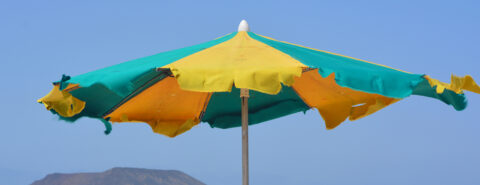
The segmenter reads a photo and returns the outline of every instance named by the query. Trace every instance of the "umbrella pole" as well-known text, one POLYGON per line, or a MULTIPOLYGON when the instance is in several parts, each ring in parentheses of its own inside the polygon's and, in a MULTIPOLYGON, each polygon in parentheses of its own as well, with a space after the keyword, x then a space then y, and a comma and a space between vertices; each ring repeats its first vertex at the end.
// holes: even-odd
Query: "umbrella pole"
POLYGON ((248 144, 248 106, 249 90, 247 89, 241 89, 240 98, 241 96, 241 101, 242 121, 242 179, 243 185, 248 185, 249 183, 249 171, 248 144))

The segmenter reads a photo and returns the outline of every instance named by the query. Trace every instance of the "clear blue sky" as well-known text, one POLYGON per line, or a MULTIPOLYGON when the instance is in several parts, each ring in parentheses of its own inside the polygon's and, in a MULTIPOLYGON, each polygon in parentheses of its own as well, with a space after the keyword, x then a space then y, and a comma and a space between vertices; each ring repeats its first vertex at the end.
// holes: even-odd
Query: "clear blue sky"
MULTIPOLYGON (((224 130, 211 128, 206 124, 201 124, 190 131, 173 139, 156 134, 145 124, 115 124, 109 137, 103 134, 104 126, 98 120, 83 119, 73 124, 60 121, 34 101, 49 92, 52 81, 59 80, 62 74, 75 75, 148 55, 201 43, 235 31, 240 20, 247 19, 253 32, 286 41, 372 61, 415 73, 424 73, 448 82, 451 74, 463 75, 470 74, 480 81, 480 4, 476 1, 399 1, 395 2, 375 1, 236 1, 232 2, 216 1, 183 2, 179 1, 101 1, 0 1, 0 75, 2 84, 0 113, 2 120, 0 124, 0 184, 27 184, 52 172, 88 172, 101 171, 114 167, 134 167, 181 170, 210 185, 241 185, 241 133, 239 128, 224 130)), ((469 105, 466 110, 459 112, 437 100, 411 96, 369 117, 353 122, 347 122, 332 131, 325 130, 324 123, 316 111, 312 110, 304 115, 300 113, 250 127, 251 184, 302 185, 328 184, 333 185, 367 184, 372 185, 422 185, 426 184, 447 185, 456 184, 469 185, 480 184, 480 124, 478 120, 480 109, 480 95, 468 93, 469 105)))

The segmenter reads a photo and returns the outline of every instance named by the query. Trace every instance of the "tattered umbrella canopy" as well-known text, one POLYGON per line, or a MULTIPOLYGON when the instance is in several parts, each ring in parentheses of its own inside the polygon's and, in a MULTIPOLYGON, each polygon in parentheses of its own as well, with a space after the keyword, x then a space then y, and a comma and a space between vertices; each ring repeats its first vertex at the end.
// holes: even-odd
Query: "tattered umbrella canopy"
POLYGON ((453 106, 457 110, 463 110, 467 104, 462 89, 480 94, 480 88, 469 75, 462 77, 452 76, 451 84, 444 83, 422 74, 413 74, 370 62, 337 54, 280 41, 250 32, 246 28, 205 43, 166 52, 130 61, 73 77, 63 76, 61 80, 54 83, 53 90, 39 101, 63 120, 74 121, 81 117, 97 118, 103 121, 107 127, 107 134, 111 129, 110 122, 144 122, 150 125, 153 131, 170 137, 174 137, 190 129, 201 122, 208 122, 212 127, 227 128, 240 126, 241 121, 240 88, 250 89, 249 124, 255 124, 294 113, 316 108, 324 119, 327 129, 333 129, 348 118, 354 120, 364 117, 411 95, 417 95, 435 98, 453 106))

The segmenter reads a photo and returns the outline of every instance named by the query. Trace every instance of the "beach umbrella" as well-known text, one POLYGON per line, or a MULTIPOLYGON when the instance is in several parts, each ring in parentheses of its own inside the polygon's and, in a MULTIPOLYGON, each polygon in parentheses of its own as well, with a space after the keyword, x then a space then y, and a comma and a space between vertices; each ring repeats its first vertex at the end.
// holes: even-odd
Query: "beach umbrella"
POLYGON ((247 22, 242 20, 237 31, 207 42, 130 61, 72 77, 63 75, 61 80, 54 82, 52 91, 38 101, 44 104, 46 108, 66 121, 74 121, 82 117, 89 117, 101 120, 106 126, 106 135, 111 131, 111 122, 143 122, 149 124, 154 132, 172 137, 182 134, 201 122, 205 122, 216 128, 242 127, 242 149, 243 183, 248 185, 248 126, 294 113, 316 108, 325 121, 326 129, 333 129, 347 119, 357 120, 411 95, 417 95, 438 99, 458 110, 463 110, 467 105, 463 89, 480 94, 480 88, 470 76, 451 76, 451 83, 443 83, 427 75, 410 73, 351 57, 280 41, 250 32, 247 22))

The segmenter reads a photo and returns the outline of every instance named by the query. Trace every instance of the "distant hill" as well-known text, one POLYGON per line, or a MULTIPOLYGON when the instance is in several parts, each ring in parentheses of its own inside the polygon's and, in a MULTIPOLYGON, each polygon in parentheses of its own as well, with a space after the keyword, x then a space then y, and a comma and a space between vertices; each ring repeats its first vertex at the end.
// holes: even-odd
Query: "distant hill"
POLYGON ((40 180, 36 181, 31 185, 205 185, 205 184, 182 172, 174 170, 157 170, 133 168, 113 168, 104 172, 96 173, 82 173, 64 174, 58 173, 50 174, 40 180))

